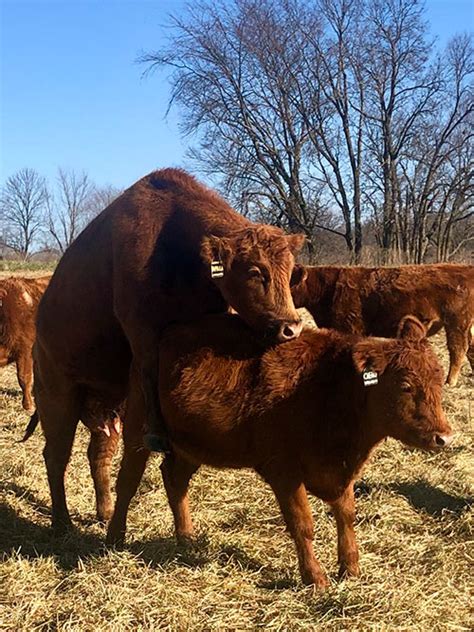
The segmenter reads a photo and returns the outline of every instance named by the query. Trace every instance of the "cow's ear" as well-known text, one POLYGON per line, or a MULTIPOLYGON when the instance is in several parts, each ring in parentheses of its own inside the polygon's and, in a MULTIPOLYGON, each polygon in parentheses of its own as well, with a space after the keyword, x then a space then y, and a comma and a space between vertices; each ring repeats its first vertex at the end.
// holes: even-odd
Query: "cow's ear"
POLYGON ((290 281, 290 286, 295 287, 303 283, 306 279, 308 275, 306 268, 300 264, 295 264, 292 273, 290 281))
POLYGON ((379 375, 383 373, 387 366, 388 362, 385 346, 382 341, 373 338, 369 338, 355 344, 352 354, 354 365, 358 373, 362 374, 367 371, 376 371, 379 375))
POLYGON ((426 330, 422 323, 416 317, 411 315, 407 315, 400 321, 397 332, 397 337, 402 339, 411 341, 416 342, 423 340, 426 336, 426 330))
POLYGON ((201 258, 206 264, 210 265, 214 262, 218 262, 228 269, 232 260, 232 255, 233 249, 230 240, 227 238, 223 238, 212 235, 204 237, 201 243, 201 258))
POLYGON ((303 234, 292 234, 286 236, 288 246, 292 253, 296 254, 301 251, 304 245, 307 237, 303 234))

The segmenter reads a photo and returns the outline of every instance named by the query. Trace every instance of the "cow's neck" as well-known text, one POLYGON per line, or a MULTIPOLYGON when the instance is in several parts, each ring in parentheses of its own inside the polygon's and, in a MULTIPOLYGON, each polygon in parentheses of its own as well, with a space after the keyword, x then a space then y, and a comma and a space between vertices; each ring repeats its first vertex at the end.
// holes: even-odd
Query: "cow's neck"
POLYGON ((223 237, 230 236, 236 232, 252 226, 254 224, 235 211, 230 207, 224 209, 220 207, 217 212, 208 208, 198 209, 192 209, 191 212, 184 214, 184 220, 189 225, 194 225, 195 230, 199 233, 200 239, 207 235, 214 235, 218 237, 223 237))
POLYGON ((339 273, 339 269, 335 267, 321 267, 317 266, 308 268, 308 274, 302 295, 299 299, 299 306, 307 308, 319 326, 323 327, 327 327, 331 326, 330 310, 333 302, 333 298, 335 287, 339 273))
POLYGON ((384 437, 383 432, 373 423, 368 410, 368 402, 370 394, 358 379, 354 370, 348 367, 339 366, 342 376, 340 382, 332 385, 337 396, 332 398, 327 408, 331 411, 326 419, 315 425, 312 441, 308 443, 304 467, 307 477, 306 484, 308 488, 322 498, 329 500, 337 498, 357 475, 375 447, 384 437))

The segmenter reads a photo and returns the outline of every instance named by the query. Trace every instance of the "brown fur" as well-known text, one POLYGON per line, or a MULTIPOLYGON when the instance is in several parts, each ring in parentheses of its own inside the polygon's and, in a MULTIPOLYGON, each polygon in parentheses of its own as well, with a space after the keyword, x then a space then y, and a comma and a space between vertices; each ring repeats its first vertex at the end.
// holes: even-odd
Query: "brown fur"
MULTIPOLYGON (((167 169, 149 174, 126 191, 96 218, 73 243, 61 259, 39 309, 37 343, 35 347, 35 393, 39 415, 46 440, 45 456, 52 497, 54 527, 62 529, 70 523, 64 491, 64 472, 69 458, 78 419, 82 419, 96 436, 101 429, 101 454, 110 466, 111 449, 106 457, 107 430, 118 406, 127 397, 125 452, 122 470, 126 472, 131 450, 142 443, 143 424, 157 426, 161 418, 156 387, 158 369, 156 349, 163 329, 173 321, 192 321, 207 312, 225 312, 230 304, 263 337, 284 339, 300 333, 301 325, 291 297, 290 285, 295 253, 304 242, 300 235, 287 236, 277 228, 253 223, 238 214, 216 193, 205 187, 183 171, 167 169), (213 260, 221 261, 225 271, 223 278, 211 279, 210 265, 213 260), (146 415, 140 402, 144 396, 146 415)), ((98 514, 105 519, 110 512, 110 497, 98 514)))
POLYGON ((12 363, 16 364, 18 381, 23 394, 22 403, 24 409, 32 411, 34 407, 32 396, 33 370, 32 350, 36 332, 35 320, 39 302, 50 280, 50 276, 36 278, 25 278, 13 277, 0 280, 0 368, 12 363))
MULTIPOLYGON (((425 337, 423 325, 410 316, 401 323, 400 339, 363 338, 330 330, 305 330, 298 340, 262 351, 247 328, 237 316, 206 317, 199 323, 171 328, 160 345, 160 395, 174 450, 162 464, 163 477, 179 538, 187 538, 193 533, 187 498, 187 488, 191 477, 201 464, 219 467, 254 468, 272 487, 296 546, 303 582, 321 587, 327 582, 312 549, 312 521, 306 490, 328 502, 334 511, 338 530, 338 551, 341 574, 358 574, 358 555, 353 526, 355 512, 353 490, 354 480, 374 447, 385 437, 390 436, 414 446, 431 449, 451 437, 441 406, 442 370, 425 337), (361 374, 367 367, 379 372, 379 384, 365 387, 361 374)), ((128 505, 136 490, 149 453, 138 451, 139 465, 117 488, 117 505, 109 529, 109 543, 123 539, 128 505)))
POLYGON ((450 366, 446 383, 455 386, 466 353, 474 371, 474 344, 472 335, 474 326, 474 266, 450 264, 405 266, 390 268, 345 267, 306 267, 307 277, 292 289, 296 307, 306 307, 320 327, 336 328, 341 331, 369 335, 393 337, 402 318, 408 314, 414 315, 423 323, 429 336, 445 328, 450 358, 450 366))

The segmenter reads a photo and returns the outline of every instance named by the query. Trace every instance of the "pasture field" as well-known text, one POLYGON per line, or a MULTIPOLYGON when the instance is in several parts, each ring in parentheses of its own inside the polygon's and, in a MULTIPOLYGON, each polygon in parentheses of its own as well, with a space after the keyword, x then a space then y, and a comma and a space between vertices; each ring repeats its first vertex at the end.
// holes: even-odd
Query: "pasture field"
POLYGON ((44 276, 53 272, 56 265, 55 261, 50 263, 40 262, 34 263, 27 261, 20 261, 0 260, 0 279, 3 278, 13 276, 25 276, 29 277, 44 276))
MULTIPOLYGON (((181 551, 174 541, 171 515, 160 478, 160 456, 152 457, 129 515, 128 542, 123 551, 107 551, 104 547, 105 528, 94 520, 94 496, 86 458, 87 430, 79 428, 67 479, 67 492, 76 531, 56 540, 49 530, 50 500, 42 454, 43 440, 39 428, 27 444, 17 444, 28 419, 20 406, 20 394, 12 367, 2 370, 0 387, 0 629, 12 631, 197 630, 471 630, 474 626, 473 600, 474 584, 473 468, 474 381, 466 364, 457 387, 445 390, 445 409, 458 435, 451 449, 438 453, 423 453, 389 440, 379 446, 357 485, 357 536, 360 548, 362 576, 359 580, 337 581, 335 522, 324 503, 316 499, 311 500, 315 521, 315 549, 331 580, 330 590, 315 594, 300 583, 296 555, 271 491, 251 471, 200 470, 190 487, 192 512, 198 535, 194 547, 181 551)), ((446 367, 447 357, 443 335, 432 340, 446 367)))

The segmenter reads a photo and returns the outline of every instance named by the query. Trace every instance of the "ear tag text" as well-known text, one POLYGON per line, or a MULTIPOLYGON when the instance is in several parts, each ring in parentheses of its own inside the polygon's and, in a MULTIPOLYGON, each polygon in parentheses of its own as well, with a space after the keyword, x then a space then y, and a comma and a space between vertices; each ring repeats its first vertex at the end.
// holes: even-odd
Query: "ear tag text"
POLYGON ((365 370, 362 375, 363 379, 364 386, 368 386, 377 385, 378 383, 378 374, 376 371, 370 370, 365 370))
POLYGON ((224 267, 221 261, 217 260, 213 260, 210 265, 211 271, 211 278, 222 278, 224 275, 224 267))

